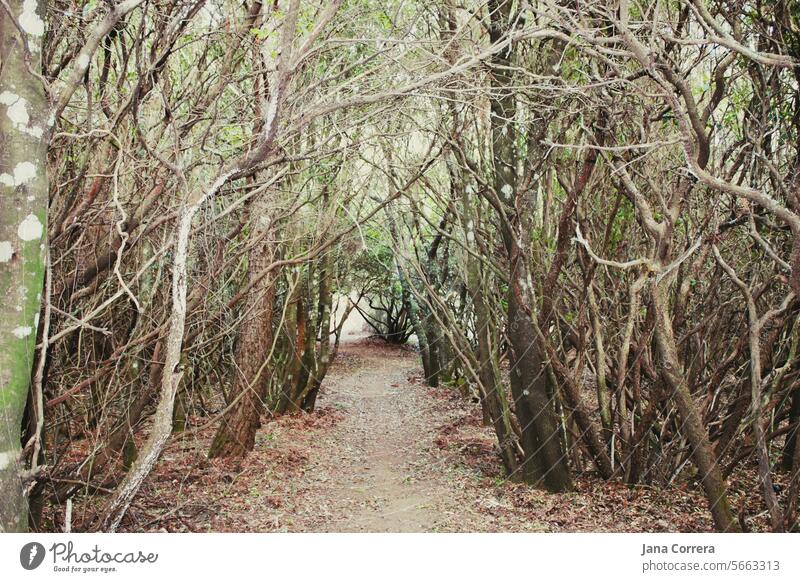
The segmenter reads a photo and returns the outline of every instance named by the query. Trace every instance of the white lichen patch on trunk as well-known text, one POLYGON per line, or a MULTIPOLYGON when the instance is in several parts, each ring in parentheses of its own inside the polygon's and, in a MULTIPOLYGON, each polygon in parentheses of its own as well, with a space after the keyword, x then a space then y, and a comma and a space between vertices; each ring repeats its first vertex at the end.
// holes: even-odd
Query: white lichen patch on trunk
POLYGON ((0 92, 0 103, 7 106, 11 105, 17 101, 18 101, 20 97, 14 93, 7 91, 0 92))
POLYGON ((13 122, 15 126, 22 124, 27 125, 30 119, 27 109, 27 103, 25 99, 16 94, 9 91, 3 91, 0 95, 0 104, 7 105, 7 116, 13 122))
POLYGON ((36 177, 36 166, 31 162, 25 161, 17 164, 14 170, 14 178, 17 185, 20 185, 28 183, 36 177))
POLYGON ((0 174, 0 184, 5 185, 10 187, 14 187, 26 184, 33 180, 36 176, 36 166, 30 162, 26 161, 18 163, 15 167, 13 175, 11 175, 6 173, 0 174))
POLYGON ((77 66, 81 71, 85 72, 89 65, 90 59, 89 55, 84 53, 80 55, 77 59, 77 66))
POLYGON ((6 105, 7 109, 6 113, 7 117, 11 120, 14 128, 35 138, 41 138, 44 130, 40 127, 29 127, 30 119, 30 115, 28 111, 28 103, 24 98, 10 91, 3 91, 0 95, 0 104, 6 105))
POLYGON ((18 326, 12 330, 12 334, 17 338, 22 339, 28 336, 32 333, 32 326, 18 326))
POLYGON ((43 226, 38 217, 33 214, 29 214, 20 224, 18 228, 18 235, 21 240, 26 241, 32 241, 41 238, 43 231, 43 226))
POLYGON ((0 241, 0 263, 4 263, 8 262, 12 259, 14 252, 13 246, 10 241, 0 241))
POLYGON ((16 456, 13 451, 0 451, 0 470, 2 470, 9 466, 15 462, 16 456))
POLYGON ((40 18, 37 12, 38 7, 36 0, 25 0, 23 3, 23 10, 18 19, 19 25, 25 32, 34 37, 39 37, 43 36, 45 29, 44 21, 40 18))

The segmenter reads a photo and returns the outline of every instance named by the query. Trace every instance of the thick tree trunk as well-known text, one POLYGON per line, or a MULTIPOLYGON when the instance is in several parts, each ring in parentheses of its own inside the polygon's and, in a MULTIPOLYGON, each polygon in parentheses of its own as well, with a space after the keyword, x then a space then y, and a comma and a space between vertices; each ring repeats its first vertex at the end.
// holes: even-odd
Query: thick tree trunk
POLYGON ((507 333, 510 343, 511 386, 516 412, 522 431, 522 446, 525 452, 525 458, 522 468, 522 476, 526 482, 542 486, 552 491, 565 491, 572 487, 567 461, 555 412, 554 402, 547 389, 546 367, 540 353, 532 322, 520 299, 520 279, 526 280, 518 261, 512 271, 512 284, 508 296, 508 326, 507 333))
POLYGON ((41 70, 41 42, 44 31, 44 3, 18 0, 9 0, 8 5, 24 33, 24 40, 4 9, 0 10, 0 143, 0 493, 0 531, 27 531, 27 503, 21 478, 24 469, 21 458, 22 419, 30 384, 41 301, 45 263, 47 211, 48 203, 47 158, 48 108, 43 84, 30 72, 41 70), (24 42, 31 53, 25 56, 24 42))
MULTIPOLYGON (((523 247, 529 235, 517 194, 516 105, 511 74, 512 46, 510 45, 492 58, 493 96, 491 103, 491 116, 495 194, 505 206, 503 236, 509 264, 509 283, 507 317, 507 333, 511 346, 511 386, 516 412, 522 431, 522 446, 525 452, 525 458, 521 470, 524 481, 555 491, 569 490, 572 484, 553 401, 547 389, 545 363, 540 350, 534 329, 530 307, 526 305, 525 290, 529 284, 529 274, 523 247)), ((493 43, 500 42, 507 33, 512 6, 511 0, 489 0, 488 5, 491 23, 490 36, 493 43)))
MULTIPOLYGON (((269 358, 273 343, 273 312, 275 300, 275 276, 271 275, 263 278, 249 289, 245 305, 249 312, 242 322, 241 334, 235 349, 236 381, 230 395, 230 409, 224 414, 209 451, 209 458, 221 457, 244 456, 254 448, 256 430, 260 427, 260 417, 265 407, 265 400, 271 375, 269 358)), ((263 223, 269 220, 265 196, 251 207, 251 219, 254 235, 263 239, 249 251, 248 278, 250 282, 274 260, 274 242, 270 225, 263 223)))

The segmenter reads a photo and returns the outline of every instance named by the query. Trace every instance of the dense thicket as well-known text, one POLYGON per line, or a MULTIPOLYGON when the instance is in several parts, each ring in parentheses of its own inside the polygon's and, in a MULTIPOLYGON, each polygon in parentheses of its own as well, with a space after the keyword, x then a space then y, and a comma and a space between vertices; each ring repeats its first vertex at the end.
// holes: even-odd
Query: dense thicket
POLYGON ((717 530, 797 529, 800 482, 798 347, 800 340, 800 6, 794 0, 645 0, 331 1, 128 0, 121 2, 13 0, 0 4, 0 489, 0 529, 63 528, 63 506, 77 496, 99 501, 77 527, 115 529, 172 433, 217 425, 209 457, 246 456, 268 415, 310 412, 337 349, 344 318, 355 308, 390 342, 417 341, 427 382, 479 401, 508 477, 556 492, 569 490, 581 475, 661 487, 684 481, 703 489, 717 530), (745 500, 760 495, 763 516, 746 515, 745 500))

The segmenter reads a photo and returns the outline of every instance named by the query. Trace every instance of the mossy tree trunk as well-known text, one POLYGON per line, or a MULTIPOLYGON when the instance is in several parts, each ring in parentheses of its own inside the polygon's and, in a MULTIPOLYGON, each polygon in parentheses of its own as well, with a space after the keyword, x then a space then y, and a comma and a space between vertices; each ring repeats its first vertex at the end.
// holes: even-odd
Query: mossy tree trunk
POLYGON ((32 71, 41 70, 41 43, 44 32, 43 18, 45 3, 10 0, 7 4, 16 20, 12 21, 5 9, 0 11, 0 167, 0 493, 0 531, 25 531, 27 527, 27 502, 22 483, 21 432, 22 419, 30 384, 41 301, 45 262, 48 196, 46 135, 49 112, 44 87, 32 71))

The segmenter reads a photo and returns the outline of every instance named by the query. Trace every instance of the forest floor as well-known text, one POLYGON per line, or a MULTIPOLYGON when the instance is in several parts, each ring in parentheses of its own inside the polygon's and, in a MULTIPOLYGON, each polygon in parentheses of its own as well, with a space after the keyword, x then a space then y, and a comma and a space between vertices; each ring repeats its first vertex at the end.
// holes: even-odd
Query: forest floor
POLYGON ((579 477, 574 492, 555 495, 504 480, 494 447, 493 432, 482 424, 480 409, 451 388, 428 388, 421 381, 417 354, 407 348, 392 347, 376 340, 361 337, 346 339, 321 391, 316 413, 267 418, 257 436, 255 450, 243 460, 207 460, 206 455, 214 426, 174 436, 156 470, 149 477, 123 523, 123 531, 453 532, 474 531, 502 532, 605 531, 708 531, 711 526, 701 494, 691 489, 630 488, 622 484, 602 482, 589 476, 579 477))

